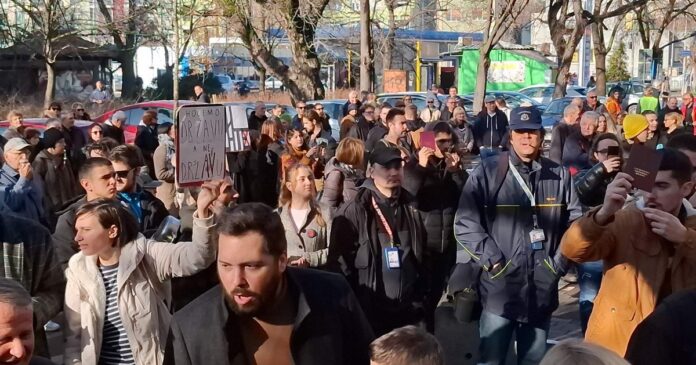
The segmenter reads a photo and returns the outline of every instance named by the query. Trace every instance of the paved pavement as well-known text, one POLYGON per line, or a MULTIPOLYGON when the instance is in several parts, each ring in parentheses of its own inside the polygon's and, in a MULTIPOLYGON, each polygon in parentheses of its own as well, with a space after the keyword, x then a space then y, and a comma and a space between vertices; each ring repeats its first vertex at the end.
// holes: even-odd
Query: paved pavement
POLYGON ((552 318, 549 336, 550 342, 556 341, 560 341, 571 338, 582 338, 581 326, 579 318, 578 300, 579 290, 577 284, 572 284, 561 288, 559 291, 559 307, 554 313, 552 318))

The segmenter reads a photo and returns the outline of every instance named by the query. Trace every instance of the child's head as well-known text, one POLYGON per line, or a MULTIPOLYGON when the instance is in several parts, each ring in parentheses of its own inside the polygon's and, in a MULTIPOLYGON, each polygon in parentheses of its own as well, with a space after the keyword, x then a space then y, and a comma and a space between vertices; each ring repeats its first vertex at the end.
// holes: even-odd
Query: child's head
POLYGON ((382 336, 371 343, 370 348, 370 365, 444 365, 444 357, 442 349, 435 337, 424 330, 413 326, 408 326, 396 329, 382 336))

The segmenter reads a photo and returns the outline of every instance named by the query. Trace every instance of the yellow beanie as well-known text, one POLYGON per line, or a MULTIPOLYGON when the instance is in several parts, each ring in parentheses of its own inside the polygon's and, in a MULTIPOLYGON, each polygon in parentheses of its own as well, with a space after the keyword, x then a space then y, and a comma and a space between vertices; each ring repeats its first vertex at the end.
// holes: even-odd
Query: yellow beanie
POLYGON ((632 139, 639 135, 643 131, 648 128, 649 124, 645 116, 640 114, 629 114, 624 118, 623 123, 624 134, 626 139, 632 139))

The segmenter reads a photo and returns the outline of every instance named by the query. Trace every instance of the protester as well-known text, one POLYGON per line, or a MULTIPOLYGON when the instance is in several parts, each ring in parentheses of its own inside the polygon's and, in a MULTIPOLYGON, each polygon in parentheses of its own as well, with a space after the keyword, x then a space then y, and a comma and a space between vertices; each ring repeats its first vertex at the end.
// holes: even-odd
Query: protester
POLYGON ((66 363, 123 363, 162 364, 166 334, 172 316, 167 306, 168 288, 167 282, 171 277, 188 276, 200 271, 214 261, 215 249, 210 237, 215 224, 211 210, 213 203, 218 197, 221 182, 205 182, 197 199, 197 209, 194 215, 193 242, 180 242, 175 245, 168 242, 157 242, 147 239, 138 232, 136 219, 121 205, 109 199, 98 199, 83 206, 76 213, 76 239, 81 251, 71 258, 66 272, 65 313, 67 324, 65 350, 66 363), (130 290, 121 290, 124 286, 130 290))
POLYGON ((359 114, 360 116, 357 121, 352 127, 350 131, 348 132, 347 137, 355 138, 365 142, 371 129, 375 126, 375 109, 374 105, 369 103, 364 103, 359 110, 359 114))
POLYGON ((670 113, 665 116, 664 125, 665 129, 660 135, 659 144, 663 145, 667 145, 672 138, 678 135, 683 134, 691 134, 683 127, 683 116, 679 113, 670 113))
POLYGON ((564 256, 576 262, 604 260, 605 274, 589 321, 586 339, 603 346, 623 356, 632 333, 638 324, 669 294, 682 290, 696 287, 693 246, 689 243, 696 240, 696 212, 685 199, 693 192, 692 167, 687 156, 678 151, 669 148, 660 150, 662 159, 652 192, 641 192, 637 201, 623 208, 632 187, 633 177, 621 171, 609 186, 602 206, 592 210, 572 225, 563 237, 561 249, 564 256))
POLYGON ((455 109, 459 106, 457 98, 448 97, 444 105, 440 111, 440 115, 439 120, 443 121, 447 121, 451 119, 453 115, 455 109))
POLYGON ((314 111, 307 111, 303 117, 303 122, 304 128, 307 134, 307 146, 311 149, 317 147, 316 162, 313 166, 313 170, 316 178, 322 178, 324 167, 330 158, 334 157, 337 143, 329 131, 326 131, 323 127, 322 120, 318 113, 314 111))
POLYGON ((583 111, 595 111, 593 112, 601 113, 604 108, 603 104, 598 100, 598 96, 596 90, 591 90, 587 92, 587 98, 583 106, 583 111))
POLYGON ((292 119, 291 122, 291 128, 302 128, 302 116, 305 112, 307 108, 307 106, 306 102, 301 100, 296 103, 295 106, 297 113, 292 119))
POLYGON ((254 112, 248 117, 248 126, 250 130, 259 130, 263 122, 267 121, 266 108, 264 101, 256 101, 254 112))
POLYGON ((345 138, 356 123, 356 115, 357 117, 359 107, 355 104, 350 104, 347 109, 348 113, 340 122, 339 139, 342 140, 345 138))
POLYGON ((16 281, 12 279, 0 277, 0 360, 7 364, 30 365, 54 365, 51 361, 34 355, 38 350, 38 345, 34 337, 35 333, 33 328, 34 306, 33 300, 28 291, 16 281))
POLYGON ((349 106, 353 105, 356 109, 356 110, 360 108, 362 104, 362 103, 358 98, 358 92, 355 90, 351 90, 349 93, 348 97, 348 101, 343 105, 342 112, 342 116, 344 116, 348 115, 349 109, 348 111, 349 106))
POLYGON ((9 128, 3 133, 3 137, 8 140, 15 138, 23 138, 23 128, 24 130, 23 121, 23 114, 16 110, 12 110, 8 113, 6 118, 9 124, 9 128))
POLYGON ((91 121, 91 117, 90 116, 85 110, 85 108, 83 104, 79 103, 73 103, 71 108, 73 113, 74 118, 77 120, 82 120, 91 121))
POLYGON ((95 88, 91 93, 89 98, 91 103, 98 104, 102 104, 111 100, 111 95, 108 90, 105 89, 103 82, 97 81, 95 84, 95 88))
POLYGON ((633 333, 629 342, 625 358, 633 365, 666 364, 693 364, 696 360, 696 350, 693 345, 694 331, 696 325, 694 321, 693 310, 696 305, 696 293, 693 289, 678 292, 669 296, 646 318, 638 326, 633 333))
POLYGON ((369 92, 365 100, 365 103, 369 103, 375 105, 377 104, 377 96, 375 92, 369 92))
POLYGON ((511 109, 507 106, 507 102, 506 101, 503 97, 497 97, 495 101, 496 105, 497 108, 504 113, 508 121, 510 118, 511 109))
MULTIPOLYGON (((696 136, 686 133, 678 135, 668 141, 667 147, 673 148, 685 154, 689 159, 692 165, 694 173, 692 175, 692 180, 695 185, 695 193, 696 191, 696 136)), ((693 207, 696 202, 696 194, 691 193, 693 194, 688 198, 690 203, 691 203, 693 207)))
POLYGON ((286 179, 283 183, 279 200, 278 213, 285 229, 285 236, 287 244, 288 265, 292 266, 317 268, 326 265, 328 250, 328 241, 331 230, 331 213, 328 207, 319 204, 315 201, 317 195, 313 173, 307 165, 295 164, 288 169, 286 179))
MULTIPOLYGON (((447 98, 448 104, 445 105, 441 107, 441 110, 444 114, 448 109, 451 115, 451 112, 455 107, 459 106, 463 107, 463 100, 462 98, 458 96, 458 88, 453 86, 448 89, 448 96, 447 98), (454 107, 450 107, 449 102, 450 99, 454 99, 455 103, 454 107)), ((448 115, 446 120, 445 118, 444 121, 451 119, 450 115, 448 115)))
MULTIPOLYGON (((323 130, 327 132, 330 136, 332 130, 330 124, 329 119, 330 119, 329 115, 325 113, 325 109, 322 103, 315 103, 313 108, 314 112, 316 112, 318 116, 318 119, 323 130)), ((304 118, 307 113, 302 117, 304 118)))
POLYGON ((65 156, 65 142, 62 134, 58 130, 52 129, 44 132, 43 143, 44 149, 38 154, 35 160, 32 164, 32 172, 43 181, 45 187, 43 200, 45 210, 49 220, 49 225, 51 229, 55 226, 57 219, 57 213, 65 204, 73 201, 80 193, 70 161, 65 156))
POLYGON ((152 179, 156 179, 153 159, 153 155, 159 144, 157 128, 158 122, 157 112, 153 110, 149 110, 144 113, 140 124, 138 127, 134 143, 140 150, 144 159, 145 165, 147 169, 147 173, 152 179))
POLYGON ((61 119, 62 125, 62 132, 65 143, 67 158, 72 162, 72 166, 76 173, 76 171, 84 160, 84 156, 82 153, 82 149, 87 145, 87 141, 83 132, 80 128, 74 126, 75 122, 74 116, 70 113, 63 115, 61 119))
POLYGON ((563 166, 568 167, 573 177, 578 171, 591 168, 589 157, 589 151, 596 133, 599 115, 592 111, 588 111, 582 114, 579 124, 579 128, 572 132, 567 138, 563 147, 563 151, 562 162, 563 166))
POLYGON ((163 364, 172 365, 241 364, 251 362, 258 364, 296 364, 311 365, 318 364, 353 365, 368 364, 368 346, 374 337, 353 293, 343 278, 333 274, 289 267, 284 229, 279 216, 264 204, 250 203, 226 209, 219 218, 215 239, 218 243, 217 266, 221 284, 210 290, 173 316, 163 364))
POLYGON ((61 110, 62 112, 62 107, 61 103, 56 101, 52 101, 49 105, 48 109, 44 111, 44 113, 43 117, 46 118, 60 118, 61 110))
POLYGON ((41 133, 38 129, 31 128, 24 129, 24 134, 23 139, 31 145, 29 158, 29 162, 33 163, 37 156, 39 152, 43 149, 43 145, 41 139, 41 133))
POLYGON ((411 104, 404 107, 404 111, 407 124, 409 131, 413 132, 423 128, 427 124, 418 116, 418 108, 415 104, 411 104))
POLYGON ((103 128, 101 124, 95 123, 90 126, 88 130, 89 136, 88 134, 87 144, 91 144, 97 142, 99 142, 103 137, 103 128))
POLYGON ((140 172, 143 162, 142 157, 136 146, 131 145, 121 145, 112 150, 109 157, 113 167, 116 180, 117 197, 123 204, 129 208, 132 213, 136 218, 138 232, 143 233, 147 236, 151 235, 157 229, 164 218, 168 215, 168 211, 162 202, 149 192, 136 184, 136 178, 140 172))
POLYGON ((580 115, 579 109, 574 105, 570 104, 564 109, 563 118, 560 122, 553 127, 550 147, 549 158, 560 165, 563 161, 563 153, 565 144, 568 137, 576 131, 578 130, 578 123, 580 115))
POLYGON ((176 189, 175 183, 176 173, 176 155, 175 151, 176 147, 177 131, 177 127, 169 122, 158 126, 158 135, 159 145, 155 150, 153 156, 154 173, 157 180, 161 183, 156 189, 156 196, 164 205, 171 215, 178 216, 178 210, 175 203, 176 189))
POLYGON ((588 89, 595 88, 596 86, 596 81, 595 76, 590 76, 590 77, 587 83, 586 88, 588 89))
POLYGON ((211 103, 210 97, 208 95, 200 84, 196 84, 194 87, 194 91, 195 101, 199 102, 200 103, 211 103))
POLYGON ((337 208, 355 199, 358 191, 358 187, 365 178, 364 169, 364 145, 361 140, 349 137, 340 142, 336 151, 336 156, 327 162, 324 172, 324 182, 323 191, 320 200, 322 203, 332 208, 337 208))
POLYGON ((449 124, 457 136, 458 142, 455 147, 460 154, 468 154, 475 153, 475 140, 472 127, 468 123, 465 109, 461 107, 457 107, 454 112, 453 119, 449 121, 449 124))
POLYGON ((664 126, 664 121, 666 114, 674 112, 679 113, 681 114, 681 110, 678 105, 678 99, 675 97, 669 97, 666 104, 664 108, 661 108, 661 109, 658 115, 658 120, 660 124, 660 127, 663 128, 664 126))
POLYGON ((429 278, 426 308, 426 316, 428 327, 432 332, 434 328, 433 313, 442 296, 449 274, 455 263, 456 242, 453 232, 454 216, 457 210, 457 203, 467 177, 455 148, 459 140, 446 122, 438 122, 432 129, 435 136, 435 149, 422 146, 418 154, 418 158, 408 162, 404 168, 404 179, 403 188, 416 197, 419 210, 423 212, 422 216, 427 236, 425 251, 429 259, 425 263, 424 269, 429 278))
POLYGON ((557 365, 561 364, 566 365, 631 365, 614 353, 601 346, 575 339, 563 341, 553 346, 542 360, 540 365, 557 365))
POLYGON ((125 144, 125 136, 123 126, 127 119, 126 114, 122 111, 117 111, 111 116, 110 121, 108 119, 103 125, 103 137, 106 138, 106 137, 111 138, 118 142, 120 144, 125 144))
POLYGON ((469 178, 462 193, 454 222, 455 238, 482 269, 480 281, 481 301, 483 308, 480 321, 480 363, 504 364, 513 332, 517 340, 518 363, 539 363, 545 353, 551 315, 558 305, 558 280, 565 273, 566 263, 558 248, 562 236, 570 221, 580 216, 582 212, 568 170, 540 155, 544 132, 540 114, 535 107, 518 107, 511 112, 510 135, 511 151, 482 161, 469 178))
POLYGON ((285 137, 285 150, 280 157, 281 173, 280 175, 281 181, 285 179, 285 173, 291 166, 297 163, 313 167, 316 162, 320 147, 316 146, 308 148, 304 138, 304 129, 293 129, 286 132, 285 137))
POLYGON ((508 125, 508 119, 502 111, 498 110, 495 101, 495 97, 488 96, 484 99, 485 103, 485 107, 478 115, 473 127, 474 136, 482 158, 494 155, 505 148, 505 143, 508 125))
POLYGON ((644 90, 643 96, 639 99, 637 107, 637 113, 641 113, 648 111, 654 112, 655 114, 659 114, 660 110, 660 103, 659 98, 653 95, 654 91, 653 87, 646 87, 644 90))
POLYGON ((109 137, 103 137, 99 142, 95 142, 87 145, 84 149, 84 154, 87 159, 91 158, 98 157, 108 158, 110 151, 119 145, 117 141, 109 137))
POLYGON ((391 147, 401 149, 405 155, 410 156, 413 152, 413 147, 408 142, 406 138, 408 133, 408 129, 404 111, 401 109, 395 108, 390 110, 386 117, 386 124, 388 128, 388 132, 378 143, 378 148, 385 147, 391 147))
POLYGON ((58 217, 56 227, 52 237, 56 250, 56 257, 61 267, 65 268, 70 258, 80 250, 74 239, 75 235, 75 216, 76 212, 82 205, 100 198, 109 199, 114 199, 117 193, 116 186, 116 181, 113 167, 110 161, 105 158, 88 158, 79 170, 78 177, 80 185, 87 194, 69 206, 64 210, 57 213, 58 217))
POLYGON ((693 94, 689 92, 684 94, 682 98, 681 113, 684 118, 684 125, 689 129, 693 130, 694 122, 696 122, 696 103, 694 103, 694 99, 693 94))
POLYGON ((329 251, 329 264, 332 269, 342 272, 351 284, 376 334, 381 335, 401 326, 420 323, 424 320, 423 305, 426 280, 422 273, 426 234, 421 215, 415 208, 416 202, 414 197, 402 188, 403 172, 401 150, 389 147, 378 147, 370 155, 369 178, 360 186, 357 196, 338 210, 333 222, 329 251))
POLYGON ((379 111, 379 118, 375 124, 370 130, 367 136, 365 143, 365 149, 368 154, 374 150, 377 146, 378 142, 386 135, 388 131, 388 127, 386 123, 386 119, 389 112, 392 108, 390 104, 385 102, 380 106, 379 111))
POLYGON ((442 348, 434 336, 423 330, 414 326, 406 326, 394 330, 382 336, 371 343, 369 351, 370 355, 370 365, 445 365, 444 355, 442 348))
POLYGON ((610 91, 610 95, 607 99, 606 104, 606 110, 614 121, 618 124, 619 113, 623 112, 622 103, 622 91, 618 89, 611 89, 614 91, 610 91))
MULTIPOLYGON (((438 110, 440 110, 442 106, 440 101, 438 98, 439 90, 439 86, 436 84, 432 84, 430 89, 426 94, 426 100, 428 100, 432 99, 433 101, 433 106, 438 110)), ((426 119, 421 117, 421 118, 425 120, 426 119)))
POLYGON ((285 150, 282 129, 278 123, 268 120, 263 123, 261 130, 261 136, 257 147, 258 155, 258 181, 253 181, 254 185, 258 188, 257 201, 262 202, 272 207, 277 205, 280 188, 281 156, 285 150))
POLYGON ((441 120, 441 113, 438 107, 436 106, 435 101, 437 98, 436 96, 432 96, 428 95, 426 99, 426 108, 423 109, 420 114, 420 118, 426 123, 430 123, 441 120))
POLYGON ((594 207, 602 204, 606 191, 607 187, 621 169, 623 159, 619 148, 618 155, 610 153, 610 148, 620 147, 619 141, 616 135, 610 133, 598 134, 593 141, 589 151, 590 162, 594 164, 591 168, 580 171, 575 177, 575 185, 577 192, 579 201, 586 207, 594 207))
POLYGON ((657 114, 652 111, 647 111, 642 113, 646 118, 648 122, 648 134, 645 146, 654 149, 665 147, 661 143, 663 131, 660 128, 657 114))
POLYGON ((44 207, 44 203, 45 189, 44 184, 40 177, 35 175, 31 164, 29 160, 31 145, 27 143, 21 138, 12 138, 5 145, 3 152, 3 156, 5 162, 0 170, 0 196, 5 206, 11 211, 21 216, 42 224, 48 227, 49 225, 44 207))
POLYGON ((647 118, 641 114, 630 114, 625 117, 623 121, 623 134, 626 142, 623 144, 624 156, 627 156, 630 152, 632 146, 636 144, 644 145, 647 141, 649 124, 647 118))

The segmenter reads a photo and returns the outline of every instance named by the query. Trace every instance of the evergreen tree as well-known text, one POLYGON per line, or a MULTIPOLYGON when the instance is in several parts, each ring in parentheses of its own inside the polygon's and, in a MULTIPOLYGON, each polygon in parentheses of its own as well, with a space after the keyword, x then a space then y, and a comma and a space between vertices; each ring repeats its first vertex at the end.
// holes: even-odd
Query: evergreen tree
POLYGON ((625 50, 625 46, 623 42, 619 42, 619 46, 611 55, 609 59, 609 63, 607 68, 606 77, 608 82, 630 80, 630 75, 627 69, 625 60, 626 56, 625 50))

